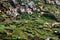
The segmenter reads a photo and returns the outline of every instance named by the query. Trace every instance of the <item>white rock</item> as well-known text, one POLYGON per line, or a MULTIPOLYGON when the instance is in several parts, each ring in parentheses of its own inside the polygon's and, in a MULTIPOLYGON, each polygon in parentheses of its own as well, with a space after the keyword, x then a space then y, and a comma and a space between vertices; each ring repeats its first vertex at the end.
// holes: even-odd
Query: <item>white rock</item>
POLYGON ((25 12, 25 9, 23 8, 19 9, 22 11, 20 12, 25 12))
POLYGON ((34 2, 32 1, 29 3, 27 4, 32 8, 33 8, 34 2))
POLYGON ((31 9, 27 8, 26 10, 28 14, 32 14, 33 12, 32 13, 31 9))
POLYGON ((49 37, 45 40, 50 40, 50 37, 49 37))

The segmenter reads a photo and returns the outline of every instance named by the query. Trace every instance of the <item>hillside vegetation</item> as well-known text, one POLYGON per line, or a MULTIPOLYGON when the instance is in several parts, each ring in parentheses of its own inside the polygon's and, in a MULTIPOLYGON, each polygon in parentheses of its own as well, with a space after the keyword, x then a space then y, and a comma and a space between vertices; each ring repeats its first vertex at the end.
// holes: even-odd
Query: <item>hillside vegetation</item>
POLYGON ((47 40, 47 38, 51 38, 53 40, 60 40, 60 33, 59 35, 53 34, 57 31, 58 32, 60 32, 60 0, 56 0, 58 1, 54 0, 50 1, 52 0, 22 0, 22 2, 21 2, 18 0, 13 1, 12 4, 10 1, 12 0, 8 1, 10 0, 0 0, 0 39, 3 40, 19 40, 17 39, 22 40, 47 40))

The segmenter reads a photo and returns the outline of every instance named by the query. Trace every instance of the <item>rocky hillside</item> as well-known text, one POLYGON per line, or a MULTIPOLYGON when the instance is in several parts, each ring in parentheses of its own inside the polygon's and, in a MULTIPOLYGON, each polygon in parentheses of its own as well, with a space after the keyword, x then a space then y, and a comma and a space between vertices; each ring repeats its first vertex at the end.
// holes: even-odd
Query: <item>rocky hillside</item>
POLYGON ((0 0, 0 40, 60 40, 60 0, 0 0))

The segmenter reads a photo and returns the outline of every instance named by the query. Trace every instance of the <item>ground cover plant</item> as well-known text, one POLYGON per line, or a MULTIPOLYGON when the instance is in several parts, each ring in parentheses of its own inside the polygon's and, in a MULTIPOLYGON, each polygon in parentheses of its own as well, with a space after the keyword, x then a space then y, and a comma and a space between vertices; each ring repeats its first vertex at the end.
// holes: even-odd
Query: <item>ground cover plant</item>
POLYGON ((60 3, 59 0, 57 0, 58 2, 57 4, 57 2, 53 0, 52 1, 42 0, 14 0, 16 1, 8 0, 0 0, 0 40, 48 40, 46 39, 53 40, 59 40, 60 38, 60 4, 59 3, 60 3))

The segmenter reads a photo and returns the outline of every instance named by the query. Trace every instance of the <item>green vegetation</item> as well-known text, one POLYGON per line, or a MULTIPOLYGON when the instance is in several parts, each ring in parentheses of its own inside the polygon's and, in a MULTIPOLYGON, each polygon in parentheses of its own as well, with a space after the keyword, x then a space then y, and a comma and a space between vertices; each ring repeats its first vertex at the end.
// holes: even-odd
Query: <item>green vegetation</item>
MULTIPOLYGON (((20 37, 22 40, 32 40, 34 37, 38 37, 43 39, 46 39, 47 37, 51 37, 52 39, 57 40, 59 39, 58 36, 57 36, 54 34, 53 33, 56 29, 58 31, 60 30, 60 25, 57 26, 57 27, 59 26, 59 28, 55 28, 51 26, 51 28, 49 26, 45 24, 46 22, 51 23, 51 24, 55 22, 57 22, 57 21, 60 22, 60 14, 58 14, 56 15, 56 13, 55 12, 57 8, 56 8, 56 5, 43 4, 44 7, 45 7, 45 10, 46 12, 43 13, 50 15, 49 17, 48 16, 47 17, 43 15, 41 17, 39 17, 42 14, 38 12, 32 14, 32 15, 30 15, 26 13, 25 14, 22 14, 16 17, 15 19, 14 17, 10 17, 10 16, 8 16, 4 13, 4 11, 0 12, 1 15, 0 15, 0 39, 4 39, 4 40, 17 40, 18 37, 20 37), (51 15, 53 15, 56 18, 56 20, 53 20, 52 18, 50 18, 51 15), (51 12, 53 12, 52 14, 51 12), (31 37, 31 38, 28 37, 31 37), (47 13, 47 12, 49 12, 47 13), (51 14, 51 15, 50 15, 51 14), (32 38, 32 39, 31 38, 32 38)), ((7 3, 5 3, 6 5, 4 5, 8 10, 9 4, 7 5, 7 3)), ((35 1, 35 2, 38 2, 38 1, 35 1)), ((40 4, 39 6, 41 6, 40 4)))

